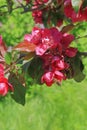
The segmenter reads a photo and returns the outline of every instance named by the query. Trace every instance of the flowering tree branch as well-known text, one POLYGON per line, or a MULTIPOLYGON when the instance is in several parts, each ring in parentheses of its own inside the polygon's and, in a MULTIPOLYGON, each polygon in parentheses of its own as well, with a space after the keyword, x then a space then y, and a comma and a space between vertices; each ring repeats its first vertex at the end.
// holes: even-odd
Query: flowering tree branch
POLYGON ((1 35, 0 38, 0 95, 4 96, 9 92, 7 91, 11 91, 12 97, 15 101, 24 105, 25 101, 26 86, 25 79, 26 75, 28 75, 30 80, 30 85, 34 80, 36 84, 40 84, 40 85, 44 83, 48 86, 50 87, 53 83, 61 84, 62 81, 68 79, 73 78, 75 81, 80 82, 85 78, 85 74, 83 72, 84 66, 82 62, 82 56, 86 57, 87 56, 87 52, 79 52, 77 47, 72 46, 72 41, 87 37, 87 35, 83 36, 79 36, 77 37, 72 34, 71 30, 79 26, 79 22, 80 23, 84 21, 87 21, 87 5, 83 5, 85 0, 81 2, 81 4, 77 5, 79 6, 72 4, 72 0, 66 1, 68 0, 32 0, 25 0, 25 2, 18 0, 17 1, 18 4, 15 8, 13 1, 14 0, 6 0, 8 5, 4 5, 0 7, 2 15, 6 13, 10 13, 13 11, 21 8, 22 9, 21 14, 26 13, 30 11, 32 12, 32 16, 35 23, 35 27, 33 27, 32 32, 24 35, 24 40, 19 43, 9 52, 7 47, 6 46, 2 37, 1 35), (7 11, 3 11, 3 7, 8 9, 7 11), (78 11, 76 11, 76 10, 78 6, 78 11), (7 77, 4 76, 6 75, 7 77))

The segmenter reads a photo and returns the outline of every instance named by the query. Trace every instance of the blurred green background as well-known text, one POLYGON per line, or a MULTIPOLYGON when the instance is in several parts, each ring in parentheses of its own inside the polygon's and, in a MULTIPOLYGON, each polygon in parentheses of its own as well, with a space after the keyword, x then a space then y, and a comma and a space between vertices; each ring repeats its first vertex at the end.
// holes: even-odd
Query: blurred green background
MULTIPOLYGON (((80 83, 77 83, 73 80, 68 80, 64 82, 63 82, 61 86, 58 86, 55 84, 51 87, 50 88, 44 85, 42 86, 37 85, 29 86, 29 92, 26 96, 26 102, 25 106, 22 106, 11 99, 10 94, 3 98, 0 98, 0 130, 86 130, 87 128, 87 75, 85 79, 85 80, 80 83)), ((34 24, 30 13, 22 14, 20 14, 20 10, 18 10, 9 15, 0 16, 0 35, 2 35, 4 39, 8 46, 11 45, 17 44, 19 42, 23 39, 23 35, 30 32, 31 31, 34 24)), ((87 23, 83 22, 71 32, 77 36, 75 37, 82 36, 83 36, 87 34, 87 23)), ((73 44, 81 51, 86 51, 87 49, 87 41, 86 37, 81 39, 77 41, 77 39, 73 44)), ((83 62, 85 66, 84 73, 87 74, 87 59, 83 57, 83 62)), ((6 0, 1 0, 0 5, 2 5, 5 1, 6 0)))

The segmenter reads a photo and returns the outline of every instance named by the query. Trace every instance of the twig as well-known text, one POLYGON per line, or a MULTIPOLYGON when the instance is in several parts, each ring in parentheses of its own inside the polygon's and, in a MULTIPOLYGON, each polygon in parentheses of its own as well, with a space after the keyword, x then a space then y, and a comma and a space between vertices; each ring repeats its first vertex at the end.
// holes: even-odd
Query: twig
MULTIPOLYGON (((22 10, 21 14, 33 11, 37 10, 41 10, 52 4, 52 3, 54 1, 50 0, 46 3, 44 4, 39 4, 39 6, 35 8, 32 8, 32 7, 36 5, 32 5, 31 9, 30 7, 26 6, 28 5, 24 5, 18 0, 17 0, 20 5, 21 6, 18 6, 12 9, 12 11, 17 10, 15 9, 23 8, 23 12, 22 10)), ((4 11, 6 12, 1 12, 2 14, 9 13, 8 11, 4 11)), ((0 7, 1 8, 6 7, 8 6, 4 5, 0 7)), ((60 8, 60 4, 58 7, 60 8)), ((63 4, 63 3, 62 2, 62 4, 63 4)))
POLYGON ((4 5, 0 6, 0 8, 4 8, 8 6, 7 5, 4 5))
POLYGON ((80 56, 82 56, 87 57, 87 52, 79 52, 80 56))
POLYGON ((87 35, 83 36, 80 36, 74 39, 77 40, 83 38, 87 38, 87 35))

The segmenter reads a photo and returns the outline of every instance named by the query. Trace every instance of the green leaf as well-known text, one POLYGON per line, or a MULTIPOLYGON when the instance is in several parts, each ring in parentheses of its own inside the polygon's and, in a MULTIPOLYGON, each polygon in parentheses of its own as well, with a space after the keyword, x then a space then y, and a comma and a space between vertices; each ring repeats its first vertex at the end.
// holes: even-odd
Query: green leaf
POLYGON ((82 7, 83 8, 87 7, 87 0, 83 0, 82 7))
POLYGON ((83 0, 71 0, 72 5, 76 12, 78 12, 80 5, 82 1, 83 0))
POLYGON ((12 56, 10 52, 7 52, 5 55, 5 61, 9 66, 12 60, 12 56))
POLYGON ((48 12, 44 11, 43 14, 43 22, 46 28, 48 24, 47 25, 49 14, 50 16, 50 12, 48 12))
POLYGON ((77 56, 74 57, 72 62, 72 66, 74 75, 73 77, 75 81, 80 82, 83 80, 84 80, 85 76, 83 73, 83 71, 84 67, 80 58, 78 54, 77 56))
POLYGON ((16 73, 11 72, 9 78, 9 82, 13 85, 14 89, 14 93, 11 95, 14 100, 18 103, 22 105, 25 105, 25 100, 26 88, 21 84, 19 80, 15 74, 16 73))
POLYGON ((43 73, 43 70, 44 72, 42 65, 43 67, 42 63, 43 63, 41 59, 37 57, 35 58, 31 61, 29 65, 28 72, 29 76, 33 79, 33 83, 40 84, 41 84, 41 77, 43 73))

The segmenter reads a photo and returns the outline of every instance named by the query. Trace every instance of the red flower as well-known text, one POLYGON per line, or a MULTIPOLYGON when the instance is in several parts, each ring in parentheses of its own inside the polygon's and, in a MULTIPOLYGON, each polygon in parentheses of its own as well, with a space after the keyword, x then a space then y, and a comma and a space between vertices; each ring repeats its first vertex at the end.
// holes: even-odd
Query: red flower
POLYGON ((64 33, 62 38, 61 41, 63 50, 64 50, 69 47, 69 46, 74 39, 74 36, 72 34, 64 33))
POLYGON ((42 29, 35 27, 34 27, 32 31, 32 34, 27 34, 24 36, 24 40, 26 40, 30 43, 36 44, 36 45, 40 43, 41 37, 41 33, 42 29))
POLYGON ((25 0, 26 2, 27 5, 30 1, 31 0, 25 0))
POLYGON ((60 57, 55 56, 52 60, 52 66, 53 70, 57 70, 55 69, 60 70, 61 70, 65 69, 65 65, 64 61, 59 58, 60 57))
POLYGON ((41 57, 43 61, 43 67, 45 70, 46 73, 49 69, 49 65, 50 67, 53 57, 54 56, 50 53, 51 54, 46 54, 45 52, 45 54, 41 56, 41 57))
POLYGON ((83 9, 81 5, 79 12, 78 13, 78 21, 87 21, 87 7, 83 9))
POLYGON ((47 72, 42 76, 41 81, 43 84, 45 82, 47 86, 51 86, 53 83, 54 73, 52 72, 47 72))
POLYGON ((72 5, 71 0, 65 0, 64 5, 64 12, 66 16, 67 17, 71 19, 73 23, 74 22, 85 21, 87 21, 87 6, 86 8, 82 8, 83 4, 81 4, 77 13, 75 11, 72 5))
POLYGON ((66 79, 65 75, 63 73, 59 71, 55 71, 54 74, 54 78, 57 79, 58 82, 61 83, 61 81, 66 79))
POLYGON ((57 48, 60 53, 62 50, 62 46, 60 42, 60 41, 62 37, 62 36, 61 32, 57 31, 59 30, 55 28, 46 29, 48 28, 45 29, 41 29, 40 34, 41 34, 40 37, 37 37, 38 43, 36 49, 36 54, 41 56, 42 55, 48 50, 52 50, 56 48, 57 48))
MULTIPOLYGON (((70 64, 66 62, 68 62, 67 58, 70 57, 72 57, 71 58, 75 56, 77 52, 77 49, 73 47, 70 47, 71 42, 74 40, 74 36, 72 34, 68 34, 66 33, 62 34, 57 28, 53 27, 48 29, 49 28, 39 28, 35 27, 32 32, 32 34, 29 34, 25 35, 24 39, 28 42, 35 45, 34 52, 35 50, 36 55, 43 60, 43 64, 42 66, 44 70, 44 73, 42 77, 41 76, 41 81, 42 83, 46 83, 47 86, 51 86, 54 82, 56 82, 60 83, 61 81, 66 79, 66 72, 68 68, 69 70, 70 64)), ((26 47, 28 47, 27 45, 26 47)))
POLYGON ((74 57, 75 56, 77 52, 77 48, 70 47, 66 49, 65 54, 69 57, 74 57))
POLYGON ((50 49, 53 48, 51 49, 55 48, 60 45, 61 47, 60 43, 60 39, 61 41, 62 36, 61 32, 57 31, 59 30, 57 29, 53 27, 54 28, 47 29, 47 28, 42 30, 42 43, 47 45, 50 49))
POLYGON ((34 18, 35 23, 42 23, 42 19, 43 11, 41 10, 36 10, 32 12, 33 20, 34 18))
POLYGON ((59 27, 63 24, 63 20, 61 19, 57 21, 57 25, 55 25, 59 27))
POLYGON ((2 64, 0 64, 0 95, 5 96, 8 92, 9 90, 13 91, 13 87, 12 86, 4 76, 4 68, 2 64))
POLYGON ((72 8, 71 0, 65 0, 64 7, 64 12, 66 16, 74 21, 76 19, 77 15, 73 7, 72 8))
POLYGON ((2 64, 0 64, 0 76, 4 76, 4 68, 2 64))
POLYGON ((42 56, 47 50, 48 49, 49 49, 47 45, 43 44, 41 44, 37 46, 36 49, 36 55, 42 56))
POLYGON ((65 75, 61 72, 60 71, 56 71, 52 72, 51 71, 47 72, 43 75, 41 79, 42 83, 46 83, 47 86, 51 86, 55 81, 59 83, 61 83, 61 81, 66 79, 65 75))
POLYGON ((5 96, 8 92, 9 90, 13 91, 13 88, 11 84, 7 82, 9 81, 5 78, 4 77, 0 77, 0 95, 5 96))
POLYGON ((0 95, 5 96, 7 94, 8 90, 8 86, 4 83, 0 83, 0 95))

